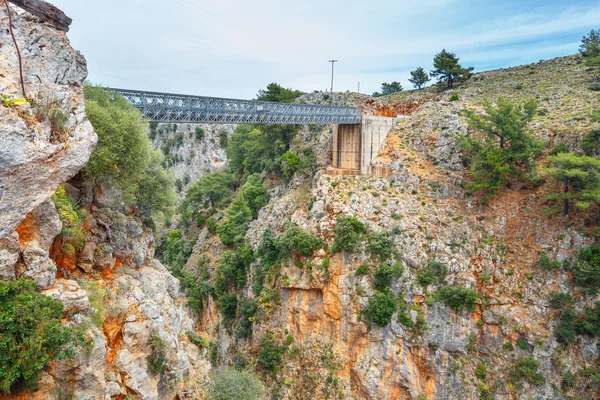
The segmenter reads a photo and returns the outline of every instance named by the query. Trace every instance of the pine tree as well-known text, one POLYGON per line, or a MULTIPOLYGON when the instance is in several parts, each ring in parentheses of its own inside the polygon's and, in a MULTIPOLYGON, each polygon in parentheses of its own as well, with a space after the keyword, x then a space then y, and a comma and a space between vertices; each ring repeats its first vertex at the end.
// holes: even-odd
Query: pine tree
POLYGON ((484 200, 488 200, 498 191, 511 175, 520 176, 523 169, 532 170, 531 158, 541 153, 542 143, 525 131, 526 126, 536 113, 536 105, 535 101, 530 100, 516 106, 506 99, 498 98, 496 105, 486 104, 486 114, 476 114, 472 111, 466 112, 470 128, 485 135, 482 139, 471 135, 462 138, 460 143, 464 152, 471 157, 471 174, 473 181, 469 186, 470 190, 478 191, 485 190, 484 200))
POLYGON ((373 97, 378 97, 382 96, 391 95, 395 93, 397 93, 403 90, 403 88, 400 82, 394 81, 390 83, 384 82, 381 85, 382 92, 375 92, 373 93, 373 97))
POLYGON ((431 76, 436 77, 440 82, 444 81, 447 82, 447 87, 451 89, 453 86, 454 81, 462 77, 468 77, 469 73, 474 69, 473 67, 463 68, 459 63, 459 57, 457 57, 455 53, 448 52, 444 49, 436 55, 435 55, 433 64, 435 69, 430 72, 431 76))
POLYGON ((410 72, 412 78, 407 79, 418 89, 421 89, 423 85, 424 85, 431 80, 431 77, 425 71, 422 67, 419 67, 415 70, 410 72))
POLYGON ((569 215, 569 203, 573 202, 578 209, 587 209, 593 205, 600 205, 600 160, 594 157, 586 156, 581 156, 571 152, 567 153, 560 153, 556 155, 547 157, 550 162, 550 168, 545 170, 545 174, 554 178, 562 184, 562 192, 549 194, 548 198, 552 200, 563 200, 563 211, 564 215, 569 215))
POLYGON ((583 37, 579 50, 588 65, 600 66, 600 30, 591 30, 589 34, 583 37))

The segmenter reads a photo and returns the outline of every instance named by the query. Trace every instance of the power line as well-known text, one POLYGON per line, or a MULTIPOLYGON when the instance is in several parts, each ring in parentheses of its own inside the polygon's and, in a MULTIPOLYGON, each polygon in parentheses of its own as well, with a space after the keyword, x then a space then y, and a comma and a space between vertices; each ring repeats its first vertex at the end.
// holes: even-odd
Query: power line
POLYGON ((223 12, 218 9, 207 4, 199 0, 191 0, 194 2, 199 4, 204 7, 214 11, 215 12, 229 19, 234 23, 244 29, 249 29, 246 25, 239 20, 223 12))
POLYGON ((197 13, 209 19, 219 23, 224 23, 236 29, 245 30, 244 28, 214 13, 209 10, 203 9, 199 6, 189 0, 171 0, 181 6, 197 13))

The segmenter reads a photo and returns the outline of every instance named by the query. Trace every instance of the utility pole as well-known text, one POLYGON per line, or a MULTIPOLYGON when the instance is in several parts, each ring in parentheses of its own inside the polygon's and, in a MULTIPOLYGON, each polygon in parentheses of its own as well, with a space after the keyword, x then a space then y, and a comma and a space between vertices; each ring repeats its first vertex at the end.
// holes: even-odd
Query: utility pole
POLYGON ((332 68, 331 85, 331 92, 329 93, 333 93, 333 87, 334 71, 334 63, 339 61, 337 60, 330 60, 328 61, 332 63, 332 68))
POLYGON ((356 93, 360 94, 360 80, 358 83, 358 92, 356 93))

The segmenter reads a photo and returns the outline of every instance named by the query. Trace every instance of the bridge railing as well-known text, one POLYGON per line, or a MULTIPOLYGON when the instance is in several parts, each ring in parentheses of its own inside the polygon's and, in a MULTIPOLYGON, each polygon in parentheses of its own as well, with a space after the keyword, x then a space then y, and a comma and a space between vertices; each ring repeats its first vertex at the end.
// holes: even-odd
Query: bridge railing
POLYGON ((142 111, 143 115, 151 121, 160 122, 241 124, 247 123, 258 124, 355 124, 360 122, 362 117, 360 110, 355 107, 315 105, 308 104, 267 102, 174 94, 121 89, 112 89, 123 96, 134 106, 142 111))

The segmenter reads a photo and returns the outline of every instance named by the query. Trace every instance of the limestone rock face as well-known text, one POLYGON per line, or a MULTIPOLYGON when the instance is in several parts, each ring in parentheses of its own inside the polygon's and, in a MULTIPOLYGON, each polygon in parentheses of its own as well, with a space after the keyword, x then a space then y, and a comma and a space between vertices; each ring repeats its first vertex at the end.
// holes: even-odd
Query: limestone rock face
MULTIPOLYGON (((31 210, 51 196, 60 184, 78 172, 86 163, 97 141, 97 137, 85 115, 82 85, 87 75, 86 62, 82 55, 71 47, 65 33, 57 30, 47 24, 39 23, 36 18, 25 12, 15 13, 13 8, 13 28, 22 56, 25 87, 27 96, 35 101, 16 107, 0 106, 0 193, 0 239, 8 237, 31 210), (48 104, 52 104, 68 117, 66 125, 60 129, 53 127, 46 116, 48 104)), ((0 34, 0 93, 11 99, 23 98, 20 87, 18 58, 15 47, 7 29, 1 29, 0 34)), ((4 7, 0 7, 0 25, 7 27, 8 18, 4 7)))
POLYGON ((167 166, 173 171, 177 184, 176 190, 183 195, 186 188, 194 183, 205 174, 225 167, 227 163, 227 157, 223 144, 235 129, 236 125, 226 124, 180 124, 162 123, 151 127, 151 135, 154 147, 165 155, 167 166))

